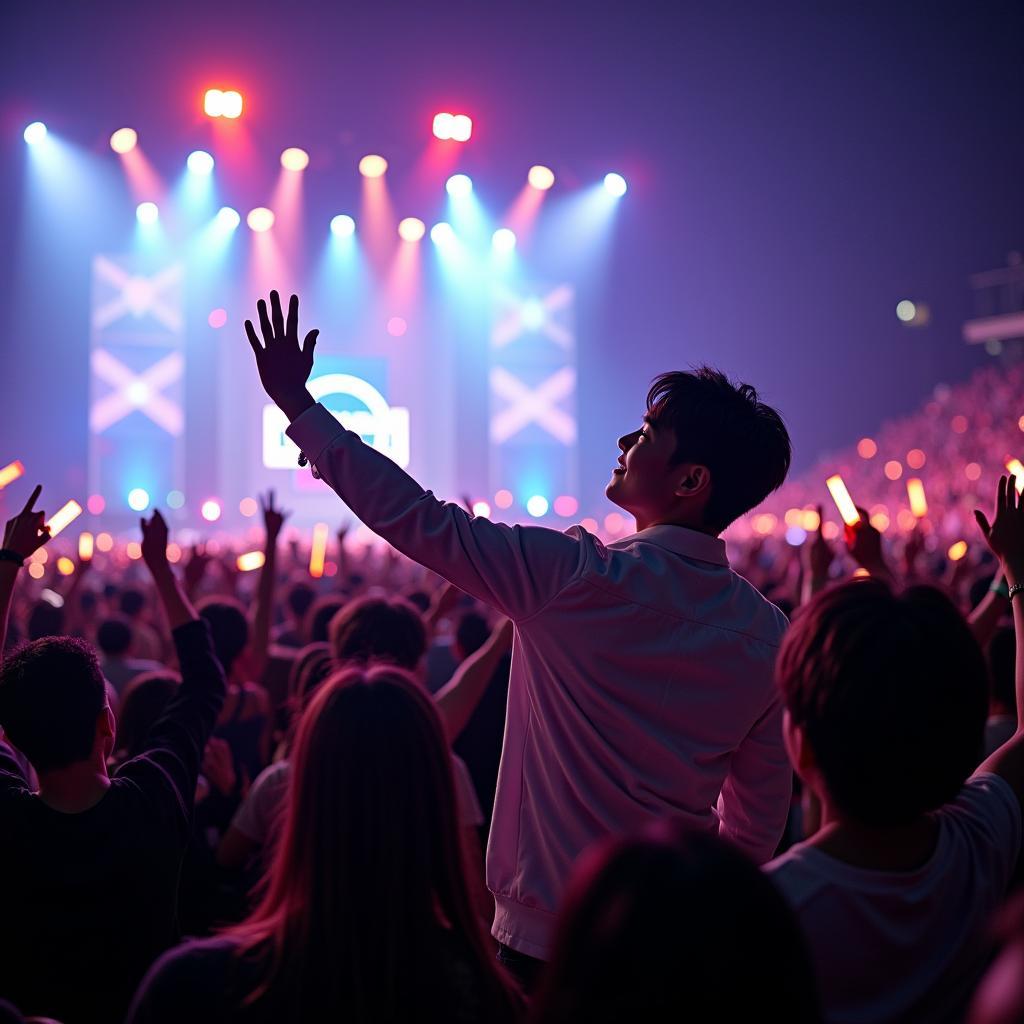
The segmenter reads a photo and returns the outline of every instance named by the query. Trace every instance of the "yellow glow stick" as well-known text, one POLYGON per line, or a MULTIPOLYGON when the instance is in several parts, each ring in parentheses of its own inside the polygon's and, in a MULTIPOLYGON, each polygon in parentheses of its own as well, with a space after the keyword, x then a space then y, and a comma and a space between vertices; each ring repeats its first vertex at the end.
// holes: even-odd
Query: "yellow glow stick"
POLYGON ((317 523, 314 528, 310 556, 309 571, 311 576, 315 578, 322 578, 324 571, 327 542, 329 534, 328 523, 317 523))
POLYGON ((1007 470, 1016 477, 1015 486, 1018 493, 1024 493, 1024 464, 1018 459, 1014 458, 1007 461, 1006 466, 1007 470))
POLYGON ((24 466, 19 460, 15 460, 2 468, 0 468, 0 490, 1 490, 24 474, 24 466))
POLYGON ((237 561, 237 566, 240 571, 251 571, 261 568, 265 562, 265 556, 263 552, 258 550, 244 553, 238 556, 237 561))
POLYGON ((89 532, 80 533, 78 547, 79 559, 84 562, 92 559, 94 551, 94 540, 93 535, 89 532))
POLYGON ((927 515, 928 508, 922 481, 917 478, 909 478, 906 485, 911 511, 916 518, 921 519, 927 515))
POLYGON ((836 474, 826 480, 826 484, 844 521, 847 525, 852 526, 860 521, 860 515, 856 508, 841 475, 836 474))
POLYGON ((76 500, 70 500, 45 523, 50 529, 50 538, 55 537, 82 513, 82 507, 76 500))

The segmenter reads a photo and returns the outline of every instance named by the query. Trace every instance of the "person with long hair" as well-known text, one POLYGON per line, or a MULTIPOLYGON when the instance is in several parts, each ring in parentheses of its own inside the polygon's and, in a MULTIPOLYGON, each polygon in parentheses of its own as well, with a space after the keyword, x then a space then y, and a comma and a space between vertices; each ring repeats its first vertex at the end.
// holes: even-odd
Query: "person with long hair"
POLYGON ((533 1024, 601 1024, 640 1020, 647 1024, 717 1021, 783 1020, 792 1024, 817 1024, 821 1019, 810 958, 793 914, 765 875, 733 845, 665 819, 635 837, 610 839, 582 856, 570 883, 557 928, 552 958, 542 976, 532 1019, 533 1024))
POLYGON ((216 938, 179 947, 158 960, 140 987, 128 1019, 133 1024, 229 1022, 340 1020, 355 1024, 412 1020, 512 1022, 517 1016, 521 999, 493 959, 465 886, 449 751, 436 709, 413 678, 395 668, 341 671, 325 684, 304 714, 296 739, 287 815, 261 901, 246 920, 216 938))

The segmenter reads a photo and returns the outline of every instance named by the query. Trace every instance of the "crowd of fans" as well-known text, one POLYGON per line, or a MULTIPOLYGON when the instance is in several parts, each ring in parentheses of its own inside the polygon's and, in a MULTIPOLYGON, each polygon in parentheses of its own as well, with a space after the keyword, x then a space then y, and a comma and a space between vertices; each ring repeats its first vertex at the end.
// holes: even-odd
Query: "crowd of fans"
MULTIPOLYGON (((1021 414, 1015 398, 1004 387, 975 406, 969 433, 946 433, 949 403, 879 437, 878 447, 927 446, 932 514, 909 531, 879 530, 868 516, 832 540, 820 520, 799 548, 756 536, 731 543, 732 564, 791 617, 773 665, 778 718, 794 792, 783 837, 763 854, 720 802, 721 823, 649 813, 645 824, 576 848, 548 947, 508 947, 492 920, 506 893, 484 870, 484 846, 503 841, 491 824, 503 744, 517 727, 509 674, 536 612, 495 591, 494 608, 445 580, 386 546, 356 545, 343 529, 332 546, 333 576, 311 579, 306 549, 283 536, 287 513, 263 500, 262 567, 243 573, 230 547, 178 550, 159 511, 143 521, 135 553, 120 544, 59 574, 53 554, 31 579, 19 564, 48 549, 37 490, 7 526, 0 558, 0 829, 4 887, 0 956, 0 1019, 79 1022, 423 1020, 567 1022, 717 1020, 998 1022, 1024 1019, 1024 914, 1013 894, 1021 845, 1024 732, 1017 728, 1024 669, 1017 656, 1024 633, 1024 503, 990 454, 993 433, 1021 414), (970 505, 972 556, 955 564, 935 553, 930 531, 966 533, 970 505), (967 459, 984 464, 984 476, 966 486, 951 470, 967 459)), ((653 808, 657 777, 619 782, 611 755, 599 770, 634 803, 653 808)), ((615 743, 614 726, 600 738, 548 752, 555 759, 604 758, 615 743)), ((608 679, 629 679, 629 652, 606 649, 597 629, 585 640, 608 664, 608 679)), ((858 499, 883 502, 876 480, 851 461, 843 467, 858 499)), ((553 735, 545 719, 575 712, 557 703, 527 713, 541 745, 553 735)), ((612 724, 632 695, 593 678, 612 724)), ((651 406, 654 430, 663 428, 677 381, 668 381, 651 406)), ((722 795, 756 818, 735 766, 722 795)), ((573 825, 555 814, 535 824, 568 844, 573 825)), ((804 506, 818 497, 788 487, 771 502, 804 506)), ((537 853, 518 832, 526 872, 537 853)), ((445 505, 463 529, 473 527, 469 513, 445 505)), ((619 444, 629 455, 644 433, 619 444)))

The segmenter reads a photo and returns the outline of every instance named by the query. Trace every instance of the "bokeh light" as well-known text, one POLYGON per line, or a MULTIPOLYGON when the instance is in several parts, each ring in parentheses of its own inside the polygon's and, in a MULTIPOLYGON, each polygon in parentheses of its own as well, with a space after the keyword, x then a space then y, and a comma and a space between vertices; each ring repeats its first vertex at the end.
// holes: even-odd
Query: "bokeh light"
POLYGON ((257 207, 249 212, 246 219, 247 224, 252 231, 259 233, 266 232, 273 226, 275 219, 274 213, 270 210, 264 207, 257 207))
POLYGON ((93 494, 88 497, 86 504, 87 509, 91 514, 96 515, 102 514, 106 507, 106 502, 104 497, 99 494, 93 494))
POLYGON ((132 560, 139 560, 142 556, 141 544, 136 541, 129 541, 125 547, 125 552, 128 558, 132 560))
POLYGON ((491 514, 491 510, 490 505, 485 501, 480 500, 473 502, 472 507, 473 515, 482 518, 490 518, 491 514))
POLYGON ((399 316, 393 316, 387 321, 386 328, 388 334, 393 337, 402 337, 407 332, 408 326, 407 321, 403 318, 399 316))
POLYGON ((185 495, 179 490, 176 489, 169 492, 166 499, 168 507, 175 510, 180 509, 185 505, 185 495))
POLYGON ((807 533, 801 526, 789 526, 785 533, 785 539, 788 545, 796 547, 801 545, 806 541, 807 533))
POLYGON ((202 503, 201 510, 201 515, 203 519, 209 522, 215 522, 220 518, 222 511, 221 505, 216 499, 208 499, 202 503))
POLYGON ((221 116, 230 119, 236 119, 241 116, 243 109, 243 98, 241 94, 234 90, 228 90, 222 93, 221 116))
POLYGON ((210 312, 208 319, 208 323, 211 328, 218 329, 223 328, 227 322, 228 316, 227 311, 222 308, 216 308, 210 312))
POLYGON ((506 509, 512 506, 514 499, 512 492, 506 489, 500 489, 495 493, 494 500, 494 504, 501 509, 506 509))
POLYGON ((112 550, 114 542, 111 534, 107 532, 100 532, 95 539, 95 546, 98 551, 106 553, 112 550))
POLYGON ((127 497, 129 507, 134 511, 144 511, 150 505, 150 495, 144 488, 138 487, 130 490, 127 497))
POLYGON ((568 518, 576 515, 578 511, 579 505, 576 498, 568 495, 563 495, 556 497, 553 506, 554 510, 557 515, 568 518))
POLYGON ((455 235, 454 230, 450 224, 446 222, 439 222, 432 227, 430 231, 431 240, 437 245, 443 245, 449 243, 455 239, 455 235))
POLYGON ((433 119, 432 128, 433 135, 440 140, 450 140, 452 137, 452 127, 453 115, 448 112, 442 112, 435 115, 433 119))
POLYGON ((189 154, 186 162, 188 171, 193 174, 202 176, 209 175, 213 170, 215 165, 214 158, 208 152, 201 150, 196 150, 189 154))
POLYGON ((541 495, 533 495, 526 501, 526 509, 529 515, 536 518, 540 518, 547 514, 549 507, 549 503, 547 498, 541 495))
POLYGON ((159 218, 159 210, 155 202, 146 201, 139 204, 136 209, 136 216, 139 223, 146 225, 150 225, 156 223, 159 218))
POLYGON ((857 451, 859 456, 865 460, 873 458, 877 453, 877 444, 870 438, 865 437, 860 440, 857 445, 857 451))
POLYGON ((462 114, 458 114, 453 117, 451 124, 451 140, 459 142, 466 142, 471 138, 473 126, 472 120, 468 115, 462 114))
POLYGON ((912 322, 917 315, 917 311, 915 303, 909 300, 904 299, 899 302, 896 307, 896 316, 901 322, 908 323, 912 322))
POLYGON ((137 132, 133 129, 125 127, 117 130, 110 136, 110 145, 112 150, 119 154, 124 154, 129 152, 135 148, 138 142, 137 132))
POLYGON ((539 191, 545 191, 551 188, 556 180, 553 171, 548 167, 541 165, 534 165, 529 169, 528 176, 528 182, 530 186, 539 191))
POLYGON ((959 561, 966 555, 968 548, 966 541, 960 540, 951 545, 947 551, 947 557, 952 561, 959 561))
POLYGON ((626 181, 620 174, 612 172, 606 175, 603 182, 605 190, 614 197, 622 197, 626 192, 628 187, 626 181))
POLYGON ((426 231, 425 223, 418 218, 412 217, 408 217, 401 220, 398 226, 398 233, 403 240, 410 242, 416 242, 423 238, 426 231))
POLYGON ((885 476, 890 480, 894 481, 900 479, 903 473, 903 465, 897 460, 891 460, 885 463, 884 470, 885 476))
POLYGON ((69 576, 73 574, 75 570, 75 564, 72 559, 66 556, 62 556, 57 559, 57 569, 61 576, 69 576))
POLYGON ((450 176, 446 183, 446 190, 451 197, 456 198, 463 198, 471 194, 473 189, 473 184, 470 177, 461 173, 450 176))
POLYGON ((920 449, 911 449, 907 454, 906 459, 908 466, 914 469, 920 469, 926 464, 926 454, 920 449))
POLYGON ((354 220, 350 215, 344 214, 339 214, 332 218, 330 225, 330 229, 332 234, 337 237, 348 237, 354 234, 356 225, 354 220))
POLYGON ((953 432, 959 434, 966 433, 969 427, 969 423, 967 417, 963 415, 957 415, 952 418, 950 426, 953 432))
POLYGON ((371 154, 363 157, 359 163, 358 168, 361 175, 368 178, 377 178, 383 176, 387 170, 388 166, 387 160, 379 155, 371 154))
POLYGON ((615 512, 611 512, 604 517, 604 528, 610 534, 614 535, 623 532, 626 526, 626 519, 621 513, 615 512))
POLYGON ((172 541, 168 543, 166 550, 166 555, 169 562, 176 563, 180 561, 183 553, 180 545, 172 541))
POLYGON ((305 170, 309 163, 309 154, 304 150, 297 147, 289 147, 283 151, 280 158, 281 166, 286 170, 297 172, 305 170))
POLYGON ((244 497, 239 504, 239 511, 241 515, 248 518, 255 516, 258 510, 258 503, 253 497, 244 497))
POLYGON ((24 130, 23 137, 26 143, 30 145, 36 145, 42 142, 47 136, 47 127, 43 122, 38 121, 30 123, 24 130))

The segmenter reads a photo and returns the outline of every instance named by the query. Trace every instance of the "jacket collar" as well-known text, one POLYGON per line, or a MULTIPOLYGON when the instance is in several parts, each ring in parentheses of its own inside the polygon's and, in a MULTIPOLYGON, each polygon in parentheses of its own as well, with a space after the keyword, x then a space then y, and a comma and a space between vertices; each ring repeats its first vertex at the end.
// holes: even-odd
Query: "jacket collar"
POLYGON ((638 542, 651 543, 688 558, 726 567, 729 566, 725 542, 720 538, 679 526, 671 525, 657 525, 618 540, 608 546, 612 548, 619 548, 638 542))

